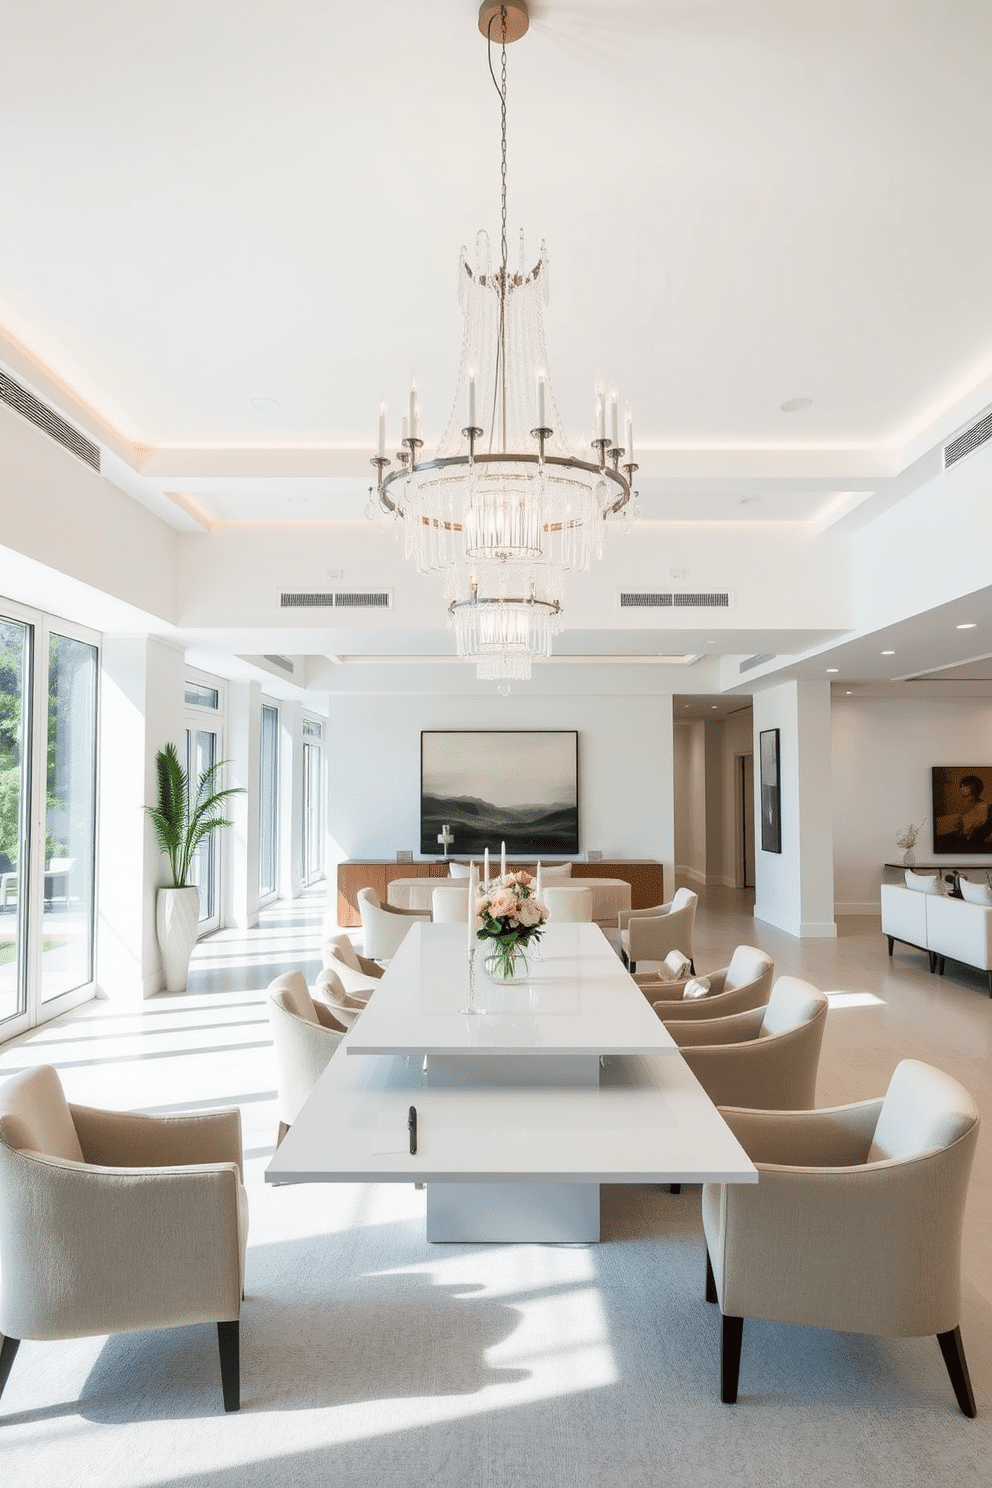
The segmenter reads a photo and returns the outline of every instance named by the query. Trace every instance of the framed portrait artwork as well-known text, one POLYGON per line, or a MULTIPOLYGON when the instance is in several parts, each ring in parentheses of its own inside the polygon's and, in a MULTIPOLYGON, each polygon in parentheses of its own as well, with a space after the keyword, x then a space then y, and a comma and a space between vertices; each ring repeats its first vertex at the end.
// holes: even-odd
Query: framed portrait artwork
POLYGON ((568 855, 579 851, 576 731, 423 731, 421 737, 421 853, 436 854, 439 835, 447 825, 451 849, 455 854, 497 852, 504 840, 509 854, 568 855))
POLYGON ((770 729, 759 732, 759 767, 761 819, 761 850, 781 854, 780 729, 770 729))
POLYGON ((992 854, 992 765, 973 766, 932 766, 932 799, 933 849, 935 855, 992 854))

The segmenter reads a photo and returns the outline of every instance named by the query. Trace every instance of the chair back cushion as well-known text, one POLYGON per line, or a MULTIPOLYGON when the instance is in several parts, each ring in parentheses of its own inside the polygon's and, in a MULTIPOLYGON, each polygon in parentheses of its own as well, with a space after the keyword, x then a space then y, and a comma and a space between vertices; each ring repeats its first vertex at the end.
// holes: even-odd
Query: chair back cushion
POLYGON ((966 1089, 950 1076, 920 1061, 908 1059, 900 1062, 892 1076, 882 1105, 868 1157, 868 1162, 903 1158, 951 1146, 978 1121, 978 1109, 966 1089))
POLYGON ((434 922, 445 923, 463 922, 467 921, 469 888, 467 884, 463 886, 447 886, 435 888, 432 893, 432 918, 434 922))
POLYGON ((541 870, 542 890, 547 887, 556 885, 570 883, 572 876, 572 864, 569 862, 564 864, 552 865, 541 864, 541 870))
POLYGON ((727 969, 723 990, 727 991, 741 987, 756 980, 767 972, 774 964, 771 957, 766 953, 753 946, 741 945, 736 948, 727 969))
POLYGON ((363 902, 371 905, 377 907, 381 906, 382 900, 376 891, 370 887, 364 887, 358 891, 357 898, 360 910, 363 902))
POLYGON ((776 981, 768 1004, 765 1008, 761 1031, 762 1038, 778 1035, 812 1021, 819 1011, 827 1006, 826 996, 811 984, 795 977, 783 976, 776 981))
POLYGON ((592 921, 593 905, 593 894, 591 889, 574 886, 553 886, 545 889, 542 882, 542 890, 550 921, 580 923, 592 921))
POLYGON ((448 867, 449 877, 452 879, 465 880, 469 879, 471 872, 471 864, 450 861, 448 867))
POLYGON ((332 957, 343 962, 353 970, 359 973, 362 969, 357 954, 349 937, 345 934, 336 934, 327 937, 323 944, 323 950, 325 957, 332 957))
POLYGON ((302 973, 297 971, 276 977, 269 985, 269 993, 278 1001, 281 1006, 298 1017, 312 1023, 318 1023, 319 1021, 307 983, 302 973))
POLYGON ((10 1078, 0 1085, 0 1140, 15 1150, 32 1150, 54 1158, 82 1163, 84 1157, 72 1118, 56 1070, 47 1066, 41 1066, 10 1078))
POLYGON ((698 902, 698 896, 693 892, 683 887, 678 889, 673 896, 670 907, 670 912, 674 913, 698 902))

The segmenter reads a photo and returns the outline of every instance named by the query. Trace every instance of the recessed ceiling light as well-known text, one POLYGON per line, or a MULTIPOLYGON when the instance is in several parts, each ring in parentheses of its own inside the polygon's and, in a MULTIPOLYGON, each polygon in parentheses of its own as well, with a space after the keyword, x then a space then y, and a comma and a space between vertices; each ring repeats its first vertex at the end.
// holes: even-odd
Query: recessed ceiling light
POLYGON ((976 622, 966 622, 957 624, 955 628, 962 630, 976 628, 976 622))
POLYGON ((896 654, 894 650, 883 650, 880 654, 884 656, 892 656, 896 654))
POLYGON ((715 640, 711 639, 707 639, 705 643, 707 645, 715 645, 715 640))
POLYGON ((250 405, 252 409, 258 412, 267 412, 279 410, 280 405, 278 401, 268 397, 255 397, 250 400, 250 405))
POLYGON ((299 495, 288 496, 286 501, 290 504, 307 504, 309 498, 299 495))
POLYGON ((780 411, 787 413, 791 413, 804 410, 812 405, 812 399, 805 397, 796 397, 786 400, 780 407, 780 411))
POLYGON ((839 672, 839 669, 835 667, 826 668, 827 673, 835 673, 839 672))

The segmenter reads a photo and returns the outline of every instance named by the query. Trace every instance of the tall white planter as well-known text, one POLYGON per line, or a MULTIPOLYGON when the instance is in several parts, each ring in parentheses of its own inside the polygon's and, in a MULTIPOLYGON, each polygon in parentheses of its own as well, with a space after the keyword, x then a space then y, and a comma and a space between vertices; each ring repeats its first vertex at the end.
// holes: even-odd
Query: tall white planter
POLYGON ((197 938, 199 915, 199 890, 195 886, 180 888, 160 888, 157 897, 157 936, 162 955, 167 992, 183 992, 186 987, 190 957, 197 938))

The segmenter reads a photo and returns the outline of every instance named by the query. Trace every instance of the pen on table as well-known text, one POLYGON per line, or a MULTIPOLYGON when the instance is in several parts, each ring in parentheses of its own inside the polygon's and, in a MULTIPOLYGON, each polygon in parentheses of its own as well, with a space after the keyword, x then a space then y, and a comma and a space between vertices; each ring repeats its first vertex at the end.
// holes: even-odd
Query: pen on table
POLYGON ((409 1135, 409 1150, 411 1155, 417 1154, 417 1114, 416 1107, 411 1105, 409 1109, 408 1123, 409 1135))

